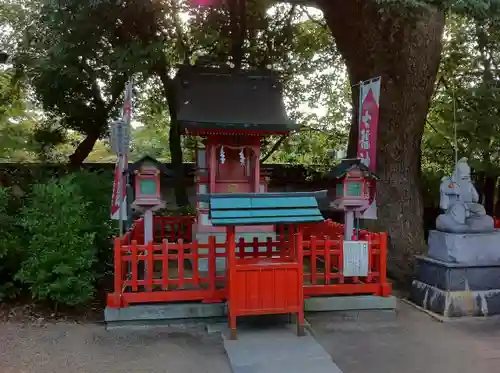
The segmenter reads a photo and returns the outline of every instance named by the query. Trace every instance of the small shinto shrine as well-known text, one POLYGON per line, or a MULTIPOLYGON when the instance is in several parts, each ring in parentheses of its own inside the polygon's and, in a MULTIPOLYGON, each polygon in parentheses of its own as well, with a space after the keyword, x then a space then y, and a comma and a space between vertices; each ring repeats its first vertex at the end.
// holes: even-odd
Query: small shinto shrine
MULTIPOLYGON (((143 159, 130 167, 135 183, 135 206, 143 208, 144 216, 136 221, 128 232, 114 240, 114 291, 107 295, 106 321, 121 320, 129 313, 123 310, 132 305, 159 303, 188 304, 190 312, 182 317, 196 317, 195 307, 205 310, 212 305, 210 316, 228 316, 232 338, 236 337, 236 322, 238 317, 266 314, 297 314, 297 334, 302 335, 304 323, 304 305, 313 298, 356 294, 389 297, 391 289, 386 276, 387 234, 359 230, 357 239, 362 246, 348 245, 353 231, 352 224, 344 229, 343 225, 324 219, 320 211, 318 201, 327 197, 327 191, 307 192, 268 192, 268 180, 260 165, 261 142, 268 135, 285 135, 299 128, 286 115, 279 81, 272 72, 239 71, 181 65, 175 79, 178 123, 183 135, 199 137, 201 145, 196 149, 196 175, 197 199, 195 216, 151 216, 154 208, 161 205, 159 176, 165 169, 152 158, 143 159), (359 261, 361 246, 363 261, 359 261)), ((344 171, 335 175, 339 185, 333 198, 334 205, 349 212, 369 205, 373 175, 368 173, 358 162, 343 162, 344 171)), ((313 310, 321 299, 317 298, 307 306, 313 310)))
MULTIPOLYGON (((221 193, 267 193, 268 181, 260 168, 261 142, 265 136, 290 133, 300 127, 287 117, 282 96, 282 88, 276 76, 270 72, 239 71, 187 66, 181 66, 175 79, 177 88, 178 109, 177 118, 181 131, 188 136, 198 136, 202 138, 203 146, 196 149, 196 186, 198 195, 221 193)), ((193 230, 193 239, 204 244, 208 242, 208 237, 214 236, 217 243, 224 243, 226 238, 224 228, 213 224, 209 217, 209 207, 206 201, 198 200, 196 208, 196 223, 193 230)), ((274 241, 276 237, 274 224, 259 224, 238 225, 235 230, 236 239, 251 240, 256 237, 259 241, 265 241, 270 236, 274 241)), ((217 270, 224 270, 224 258, 217 258, 217 270)), ((204 272, 208 270, 206 261, 200 261, 199 270, 204 272)))

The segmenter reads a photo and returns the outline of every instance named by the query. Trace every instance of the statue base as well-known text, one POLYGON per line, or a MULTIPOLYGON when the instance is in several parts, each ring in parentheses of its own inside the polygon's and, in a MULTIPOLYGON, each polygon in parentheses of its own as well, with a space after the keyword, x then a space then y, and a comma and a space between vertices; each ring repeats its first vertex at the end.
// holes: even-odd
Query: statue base
POLYGON ((476 265, 483 265, 500 264, 500 231, 496 231, 485 233, 450 233, 434 230, 429 232, 428 247, 429 245, 428 257, 446 262, 476 265))
POLYGON ((412 284, 411 295, 412 301, 423 308, 447 317, 474 316, 486 316, 500 314, 500 263, 487 265, 475 265, 446 262, 423 256, 416 257, 418 263, 416 277, 412 284))

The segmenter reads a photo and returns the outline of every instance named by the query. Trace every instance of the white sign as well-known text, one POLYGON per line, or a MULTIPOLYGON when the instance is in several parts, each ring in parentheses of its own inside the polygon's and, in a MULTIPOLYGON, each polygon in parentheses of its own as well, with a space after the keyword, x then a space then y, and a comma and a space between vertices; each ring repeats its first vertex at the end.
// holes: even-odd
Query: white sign
POLYGON ((356 276, 361 277, 367 276, 369 271, 368 264, 368 257, 369 253, 368 248, 368 241, 343 241, 343 275, 346 277, 352 277, 356 276))

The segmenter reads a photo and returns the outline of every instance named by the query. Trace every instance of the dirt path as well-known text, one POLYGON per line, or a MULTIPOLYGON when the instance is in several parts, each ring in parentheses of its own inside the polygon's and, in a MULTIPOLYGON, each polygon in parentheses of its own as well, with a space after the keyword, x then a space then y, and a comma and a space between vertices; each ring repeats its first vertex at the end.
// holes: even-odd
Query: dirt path
POLYGON ((25 325, 17 323, 0 323, 0 373, 9 373, 151 373, 231 373, 219 335, 209 336, 199 330, 191 330, 187 332, 179 329, 159 328, 144 330, 121 330, 105 331, 103 326, 92 324, 77 324, 60 322, 39 326, 25 325))
POLYGON ((373 314, 362 314, 358 320, 348 320, 326 314, 316 314, 308 317, 317 339, 330 354, 337 365, 346 373, 472 373, 500 373, 500 318, 494 317, 484 320, 463 320, 451 323, 440 323, 423 313, 406 304, 400 304, 397 318, 373 314))
MULTIPOLYGON (((105 331, 103 326, 95 324, 80 324, 61 322, 40 326, 8 322, 0 324, 0 373, 187 373, 231 373, 220 336, 216 335, 207 335, 201 328, 185 330, 177 328, 165 328, 105 331)), ((346 373, 500 373, 500 318, 495 317, 484 320, 473 320, 450 323, 440 323, 405 304, 400 304, 397 319, 380 313, 367 313, 354 320, 326 313, 315 314, 308 317, 317 339, 331 355, 335 363, 346 373)))

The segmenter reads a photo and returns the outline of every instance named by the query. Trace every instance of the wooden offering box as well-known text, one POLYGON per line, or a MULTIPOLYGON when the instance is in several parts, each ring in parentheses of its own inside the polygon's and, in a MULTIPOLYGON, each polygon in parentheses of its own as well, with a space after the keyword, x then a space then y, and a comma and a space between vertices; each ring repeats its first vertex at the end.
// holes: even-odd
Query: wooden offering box
POLYGON ((236 338, 236 318, 242 316, 272 314, 297 314, 297 331, 300 336, 303 332, 304 313, 303 308, 303 263, 301 223, 323 222, 323 218, 319 210, 315 193, 245 193, 243 194, 218 194, 210 195, 210 217, 214 226, 225 226, 227 234, 228 276, 228 312, 232 338, 236 338), (260 224, 276 224, 279 223, 297 226, 297 234, 282 242, 272 242, 266 251, 256 256, 252 254, 247 257, 244 251, 237 251, 235 241, 235 227, 240 226, 260 224))

